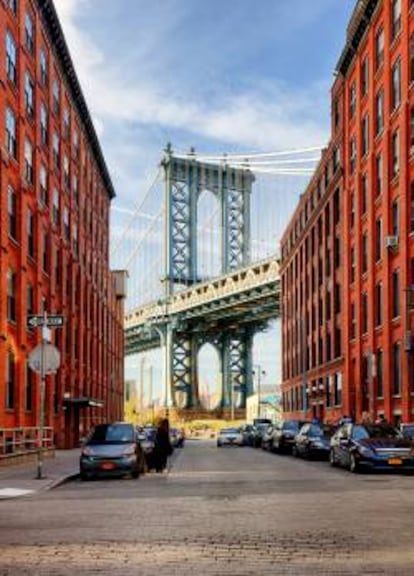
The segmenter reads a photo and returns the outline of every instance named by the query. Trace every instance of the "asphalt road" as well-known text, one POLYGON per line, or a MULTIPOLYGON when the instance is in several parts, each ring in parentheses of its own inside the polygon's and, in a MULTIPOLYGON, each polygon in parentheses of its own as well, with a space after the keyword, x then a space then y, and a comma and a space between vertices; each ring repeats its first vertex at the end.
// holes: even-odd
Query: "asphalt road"
POLYGON ((327 462, 305 461, 252 449, 227 447, 218 450, 213 442, 193 441, 175 453, 170 473, 161 475, 151 474, 136 480, 127 478, 87 482, 75 481, 36 496, 0 502, 0 575, 83 575, 112 574, 150 576, 179 576, 274 575, 411 576, 414 572, 414 477, 389 474, 354 475, 344 470, 330 468, 327 462))

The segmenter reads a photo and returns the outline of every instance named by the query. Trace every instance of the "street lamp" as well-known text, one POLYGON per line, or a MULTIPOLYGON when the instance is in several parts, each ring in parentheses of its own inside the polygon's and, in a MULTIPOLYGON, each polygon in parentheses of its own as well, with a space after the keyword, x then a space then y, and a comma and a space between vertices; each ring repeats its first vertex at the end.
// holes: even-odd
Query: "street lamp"
POLYGON ((254 365, 255 370, 251 371, 253 375, 257 375, 257 389, 258 399, 257 414, 257 418, 261 418, 261 377, 266 375, 266 371, 261 369, 261 367, 258 363, 258 365, 254 365))

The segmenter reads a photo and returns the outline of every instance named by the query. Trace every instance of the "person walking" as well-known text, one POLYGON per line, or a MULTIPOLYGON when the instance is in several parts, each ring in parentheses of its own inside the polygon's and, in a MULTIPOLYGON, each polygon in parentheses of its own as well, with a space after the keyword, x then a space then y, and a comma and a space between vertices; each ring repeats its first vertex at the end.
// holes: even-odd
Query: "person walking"
POLYGON ((154 461, 156 472, 160 473, 166 468, 168 456, 172 455, 173 449, 170 441, 169 432, 169 422, 167 418, 164 418, 160 423, 157 429, 154 445, 154 461))

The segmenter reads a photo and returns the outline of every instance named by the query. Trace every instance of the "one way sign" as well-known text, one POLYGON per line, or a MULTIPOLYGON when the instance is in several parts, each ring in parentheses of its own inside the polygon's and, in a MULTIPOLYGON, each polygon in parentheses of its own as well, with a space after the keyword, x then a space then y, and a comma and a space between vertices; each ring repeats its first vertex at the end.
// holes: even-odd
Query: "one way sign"
POLYGON ((62 327, 64 323, 64 316, 60 315, 32 315, 27 318, 27 325, 32 328, 43 327, 62 327))

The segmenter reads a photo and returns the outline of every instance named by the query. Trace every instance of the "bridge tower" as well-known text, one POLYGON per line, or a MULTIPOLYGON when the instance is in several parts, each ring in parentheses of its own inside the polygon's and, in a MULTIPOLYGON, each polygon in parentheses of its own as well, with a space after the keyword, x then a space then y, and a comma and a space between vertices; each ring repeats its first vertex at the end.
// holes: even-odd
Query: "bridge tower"
MULTIPOLYGON (((225 165, 198 161, 193 151, 186 157, 175 156, 168 144, 162 164, 165 174, 165 251, 164 304, 168 318, 168 303, 172 294, 177 290, 209 279, 200 278, 197 259, 198 236, 197 209, 200 195, 205 190, 211 191, 218 201, 220 226, 220 266, 222 275, 247 265, 250 260, 250 198, 254 176, 248 168, 236 168, 225 165)), ((227 327, 225 331, 193 331, 181 326, 179 330, 168 322, 165 326, 166 363, 166 377, 170 387, 169 392, 172 404, 180 408, 196 408, 200 406, 197 378, 198 370, 197 364, 198 352, 203 344, 210 343, 219 351, 222 388, 221 397, 221 407, 228 408, 232 405, 244 409, 247 395, 251 393, 252 343, 254 334, 247 328, 227 327)))

